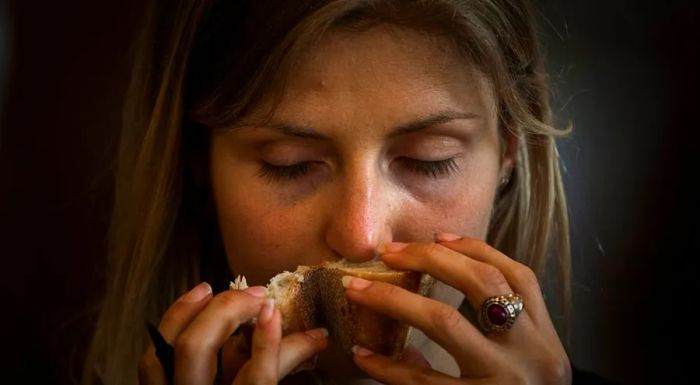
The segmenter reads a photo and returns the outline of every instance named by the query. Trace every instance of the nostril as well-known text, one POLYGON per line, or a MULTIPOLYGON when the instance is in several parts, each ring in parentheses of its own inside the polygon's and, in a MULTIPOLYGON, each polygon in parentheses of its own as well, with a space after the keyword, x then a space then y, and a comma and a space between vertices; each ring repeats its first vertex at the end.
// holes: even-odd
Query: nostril
POLYGON ((334 250, 331 250, 332 256, 332 261, 336 261, 344 259, 343 255, 334 250))
POLYGON ((360 263, 365 262, 374 261, 379 259, 380 255, 374 247, 373 249, 369 250, 362 251, 349 249, 345 252, 340 252, 337 250, 331 250, 332 255, 331 256, 332 261, 342 260, 346 260, 350 262, 356 263, 360 263))

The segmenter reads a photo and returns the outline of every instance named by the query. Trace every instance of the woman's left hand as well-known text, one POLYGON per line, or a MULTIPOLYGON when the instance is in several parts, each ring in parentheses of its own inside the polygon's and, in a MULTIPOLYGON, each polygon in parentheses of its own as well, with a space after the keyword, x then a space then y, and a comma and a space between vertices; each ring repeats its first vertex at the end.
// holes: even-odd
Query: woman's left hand
POLYGON ((392 360, 378 354, 370 354, 360 349, 354 355, 354 362, 370 376, 385 384, 571 384, 571 369, 569 360, 550 318, 535 274, 528 267, 513 260, 482 241, 443 234, 442 239, 456 239, 434 243, 388 244, 381 258, 389 267, 424 272, 462 292, 474 309, 480 310, 483 302, 490 297, 512 293, 520 294, 523 298, 524 308, 511 328, 505 332, 484 334, 452 306, 382 282, 374 282, 363 288, 361 280, 352 279, 346 291, 347 297, 354 302, 416 327, 451 354, 460 369, 460 378, 456 378, 429 368, 392 360))

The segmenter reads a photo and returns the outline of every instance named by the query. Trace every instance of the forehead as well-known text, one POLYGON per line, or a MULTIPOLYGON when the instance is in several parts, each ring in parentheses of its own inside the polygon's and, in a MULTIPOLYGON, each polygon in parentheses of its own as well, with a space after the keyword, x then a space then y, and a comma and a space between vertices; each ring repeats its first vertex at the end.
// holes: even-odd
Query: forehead
POLYGON ((447 38, 413 30, 385 25, 380 25, 365 31, 332 30, 305 53, 292 71, 281 103, 277 108, 275 115, 303 119, 311 115, 331 113, 338 117, 343 114, 358 115, 380 112, 388 120, 400 120, 409 112, 424 114, 440 112, 448 109, 490 115, 495 109, 491 89, 486 79, 460 56, 447 38))

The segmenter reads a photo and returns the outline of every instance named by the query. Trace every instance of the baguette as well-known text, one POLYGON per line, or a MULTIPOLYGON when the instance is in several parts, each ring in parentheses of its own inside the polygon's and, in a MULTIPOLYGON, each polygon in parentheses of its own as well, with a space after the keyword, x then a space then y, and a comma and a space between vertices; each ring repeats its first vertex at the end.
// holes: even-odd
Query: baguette
MULTIPOLYGON (((343 260, 312 266, 300 266, 293 272, 286 271, 273 277, 266 287, 266 296, 273 299, 282 316, 282 330, 284 335, 319 327, 327 327, 330 340, 346 353, 350 355, 353 345, 359 345, 378 353, 397 359, 402 353, 407 343, 410 326, 350 302, 345 297, 342 277, 348 275, 374 281, 383 281, 426 296, 433 281, 430 276, 416 272, 393 270, 380 261, 353 263, 343 260)), ((244 278, 238 277, 231 285, 231 289, 243 289, 247 287, 244 278)))

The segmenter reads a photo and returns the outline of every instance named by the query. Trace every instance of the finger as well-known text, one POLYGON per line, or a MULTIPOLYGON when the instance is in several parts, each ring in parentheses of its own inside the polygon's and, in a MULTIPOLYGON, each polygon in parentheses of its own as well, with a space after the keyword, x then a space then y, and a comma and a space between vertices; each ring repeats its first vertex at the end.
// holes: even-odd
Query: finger
POLYGON ((261 295, 259 291, 249 290, 245 291, 235 290, 227 290, 212 298, 207 305, 175 339, 175 382, 183 384, 211 383, 216 375, 217 353, 229 337, 240 325, 256 316, 261 309, 264 299, 250 294, 261 295))
POLYGON ((469 256, 436 243, 410 243, 394 253, 390 246, 382 256, 386 264, 394 268, 420 271, 428 273, 437 279, 463 292, 474 309, 479 309, 484 300, 492 296, 511 293, 512 291, 505 276, 495 267, 486 263, 470 258, 469 256))
MULTIPOLYGON (((279 371, 278 378, 281 379, 286 376, 300 370, 315 368, 315 356, 328 347, 328 331, 324 328, 320 328, 291 334, 282 338, 279 356, 279 371)), ((235 376, 241 368, 250 358, 250 348, 242 334, 237 334, 231 337, 230 342, 225 344, 222 350, 222 358, 225 368, 223 372, 223 383, 232 383, 235 376)))
MULTIPOLYGON (((250 342, 254 325, 251 327, 252 324, 244 324, 238 331, 233 334, 223 346, 221 350, 221 362, 223 367, 221 371, 222 377, 221 383, 228 384, 232 383, 236 375, 250 358, 251 351, 250 342)), ((262 286, 256 286, 243 290, 248 293, 254 292, 255 296, 264 297, 266 292, 266 288, 262 286)))
POLYGON ((281 315, 279 311, 275 308, 274 303, 271 299, 267 299, 262 307, 258 316, 256 326, 253 334, 251 348, 251 359, 244 365, 244 369, 239 373, 233 384, 262 384, 269 385, 278 383, 278 374, 280 343, 282 338, 281 315))
POLYGON ((281 317, 280 311, 275 308, 273 300, 267 299, 258 316, 258 321, 252 338, 251 361, 251 367, 259 380, 259 383, 268 384, 276 383, 278 378, 279 355, 280 343, 282 338, 281 317))
MULTIPOLYGON (((291 334, 282 339, 279 358, 279 374, 278 378, 280 379, 297 370, 301 365, 313 365, 312 359, 320 352, 328 347, 328 331, 324 328, 319 328, 297 333, 291 334)), ((307 369, 314 369, 311 366, 307 369)))
MULTIPOLYGON (((175 338, 206 305, 211 297, 212 291, 211 286, 204 281, 183 295, 174 302, 166 312, 160 321, 158 329, 163 337, 168 343, 172 343, 175 338)), ((164 371, 156 355, 154 345, 150 344, 140 361, 138 369, 139 384, 159 385, 161 384, 165 385, 167 381, 164 371)))
POLYGON ((514 291, 522 296, 527 303, 528 313, 535 323, 544 321, 551 322, 547 312, 539 283, 535 273, 527 266, 514 260, 506 255, 482 241, 465 237, 461 237, 451 234, 438 234, 435 239, 443 246, 461 253, 481 262, 492 265, 501 271, 514 291))
POLYGON ((420 367, 425 368, 432 369, 432 367, 428 361, 421 352, 412 345, 407 345, 399 361, 404 363, 410 366, 420 367))
POLYGON ((477 375, 480 368, 489 368, 493 357, 496 353, 496 347, 454 308, 446 304, 408 291, 400 287, 382 282, 374 282, 355 277, 345 276, 342 281, 346 289, 346 296, 351 301, 394 319, 407 323, 419 329, 453 356, 463 372, 477 375))
POLYGON ((167 382, 163 368, 160 363, 155 354, 155 348, 151 343, 139 362, 138 371, 138 383, 141 385, 167 385, 167 382))
POLYGON ((222 378, 221 384, 231 384, 235 377, 242 367, 250 358, 250 351, 249 344, 243 333, 234 333, 224 345, 221 350, 221 361, 224 368, 221 370, 222 378))
POLYGON ((357 366, 371 377, 384 384, 391 385, 422 385, 426 384, 445 385, 451 385, 464 384, 465 382, 458 379, 422 366, 415 366, 402 362, 392 360, 386 357, 372 352, 366 349, 357 346, 353 348, 353 360, 357 366))
POLYGON ((212 288, 208 283, 203 282, 176 300, 163 315, 158 328, 162 336, 168 343, 172 344, 178 334, 185 329, 200 311, 206 306, 212 295, 212 288))

